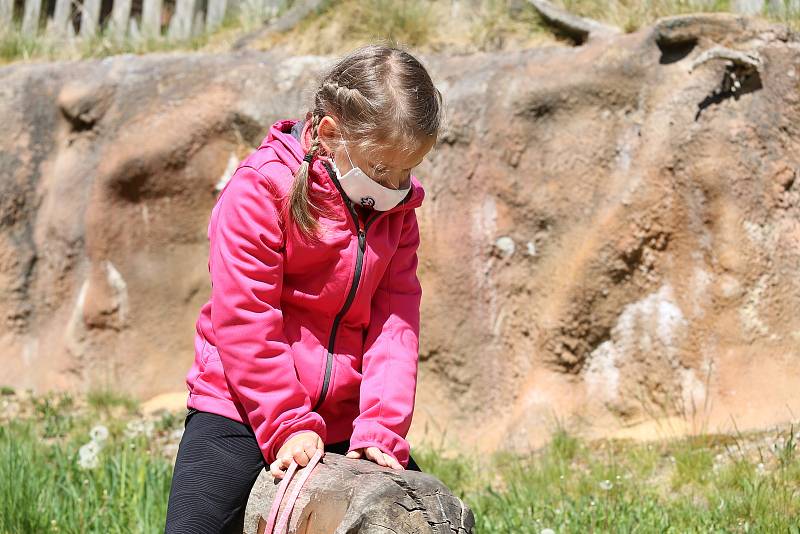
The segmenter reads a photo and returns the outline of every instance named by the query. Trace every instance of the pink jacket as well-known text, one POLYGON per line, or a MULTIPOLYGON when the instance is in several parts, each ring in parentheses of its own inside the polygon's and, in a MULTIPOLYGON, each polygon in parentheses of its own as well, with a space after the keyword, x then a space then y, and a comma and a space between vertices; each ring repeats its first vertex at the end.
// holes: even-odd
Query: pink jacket
POLYGON ((423 203, 424 191, 416 176, 411 177, 411 190, 403 203, 385 212, 371 211, 368 220, 362 221, 350 204, 328 162, 316 157, 310 170, 309 187, 338 217, 319 219, 327 232, 316 246, 301 239, 298 228, 279 219, 277 198, 287 196, 295 173, 310 143, 309 122, 304 123, 301 142, 290 133, 295 120, 282 120, 274 123, 259 148, 244 159, 222 190, 211 213, 208 229, 211 296, 201 309, 196 325, 194 362, 185 379, 189 392, 187 407, 222 415, 250 425, 269 466, 276 458, 277 452, 286 439, 302 431, 313 430, 328 444, 350 439, 350 449, 372 446, 392 455, 406 468, 409 460, 409 445, 405 438, 411 423, 415 400, 418 356, 419 314, 422 291, 416 272, 419 232, 415 209, 423 203))

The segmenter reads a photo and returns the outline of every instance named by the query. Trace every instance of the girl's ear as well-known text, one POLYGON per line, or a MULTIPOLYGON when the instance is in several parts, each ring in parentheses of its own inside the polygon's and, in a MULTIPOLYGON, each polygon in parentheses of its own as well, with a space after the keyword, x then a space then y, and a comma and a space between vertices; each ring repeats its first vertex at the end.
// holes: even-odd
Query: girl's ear
POLYGON ((326 154, 331 155, 333 154, 335 145, 339 145, 334 140, 338 138, 339 134, 338 126, 333 118, 325 114, 318 125, 318 138, 322 148, 326 154))

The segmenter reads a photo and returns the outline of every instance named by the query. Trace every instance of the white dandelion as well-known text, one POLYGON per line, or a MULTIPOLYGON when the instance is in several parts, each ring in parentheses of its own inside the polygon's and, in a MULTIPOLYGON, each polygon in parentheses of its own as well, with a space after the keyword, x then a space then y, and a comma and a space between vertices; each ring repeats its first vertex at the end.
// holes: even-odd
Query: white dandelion
POLYGON ((109 431, 107 427, 101 424, 97 424, 89 432, 90 437, 93 441, 98 442, 103 442, 107 439, 109 435, 109 431))
POLYGON ((150 420, 132 420, 127 423, 124 433, 127 438, 131 439, 142 434, 150 438, 154 429, 154 423, 150 420))
POLYGON ((86 469, 92 469, 97 467, 99 463, 99 458, 98 456, 102 446, 97 442, 93 440, 91 440, 80 447, 78 463, 81 468, 86 469))

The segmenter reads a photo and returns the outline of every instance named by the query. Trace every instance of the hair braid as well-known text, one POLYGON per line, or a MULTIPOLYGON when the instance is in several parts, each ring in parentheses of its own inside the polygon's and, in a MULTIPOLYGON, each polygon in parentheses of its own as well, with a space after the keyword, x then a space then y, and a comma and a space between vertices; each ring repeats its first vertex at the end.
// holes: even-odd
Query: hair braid
POLYGON ((318 132, 318 127, 322 116, 314 112, 311 123, 311 131, 312 143, 295 175, 291 189, 289 202, 283 206, 284 216, 289 212, 294 221, 300 226, 302 233, 310 237, 315 236, 319 228, 318 220, 311 214, 311 210, 321 212, 320 208, 311 201, 309 193, 309 170, 314 157, 321 148, 318 132))

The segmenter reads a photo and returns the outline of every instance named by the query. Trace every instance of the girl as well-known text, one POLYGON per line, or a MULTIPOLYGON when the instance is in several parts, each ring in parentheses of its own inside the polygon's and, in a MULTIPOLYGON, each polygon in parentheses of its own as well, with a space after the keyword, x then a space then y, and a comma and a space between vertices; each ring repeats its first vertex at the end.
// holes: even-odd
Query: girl
POLYGON ((200 312, 195 334, 195 360, 186 378, 189 409, 174 468, 165 533, 242 532, 246 502, 260 471, 267 466, 276 479, 282 478, 292 459, 304 467, 318 448, 368 460, 388 468, 419 470, 405 438, 412 420, 416 388, 421 287, 416 273, 419 236, 416 212, 425 195, 421 184, 411 173, 435 144, 443 117, 442 97, 418 59, 396 47, 371 45, 356 50, 339 61, 321 81, 305 121, 281 120, 272 125, 260 147, 243 160, 219 195, 208 225, 211 296, 200 312))

